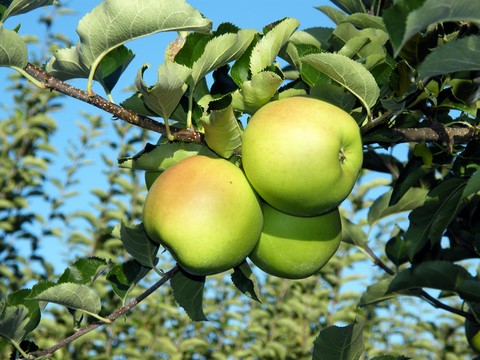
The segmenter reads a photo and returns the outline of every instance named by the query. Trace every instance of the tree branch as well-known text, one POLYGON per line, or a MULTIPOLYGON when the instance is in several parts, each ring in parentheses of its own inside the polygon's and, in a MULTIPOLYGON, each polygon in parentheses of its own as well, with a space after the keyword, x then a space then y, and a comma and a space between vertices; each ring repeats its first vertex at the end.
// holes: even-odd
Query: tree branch
MULTIPOLYGON (((110 315, 106 317, 111 323, 130 310, 158 289, 176 274, 179 270, 178 265, 165 273, 163 277, 144 292, 124 306, 118 309, 110 315)), ((36 359, 45 356, 51 356, 53 353, 62 348, 91 331, 107 323, 103 321, 97 321, 86 326, 80 329, 70 336, 61 341, 55 345, 47 349, 39 351, 33 354, 29 355, 28 360, 36 359)))
MULTIPOLYGON (((105 111, 133 125, 162 134, 166 134, 166 128, 164 124, 146 116, 141 115, 135 112, 113 103, 98 95, 89 96, 87 92, 66 83, 50 75, 35 65, 28 63, 24 70, 28 74, 39 81, 47 89, 54 90, 65 95, 69 96, 92 105, 105 111)), ((190 130, 183 129, 173 133, 175 140, 199 143, 203 141, 200 133, 190 130)))

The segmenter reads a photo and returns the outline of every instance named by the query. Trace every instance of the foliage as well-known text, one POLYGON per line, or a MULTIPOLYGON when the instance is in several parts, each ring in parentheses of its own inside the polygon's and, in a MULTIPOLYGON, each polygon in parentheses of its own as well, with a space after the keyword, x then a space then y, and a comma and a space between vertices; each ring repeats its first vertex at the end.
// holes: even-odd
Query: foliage
POLYGON ((48 60, 29 55, 29 40, 20 35, 21 28, 7 29, 4 21, 52 4, 52 14, 42 19, 47 29, 65 7, 55 1, 1 1, 0 65, 17 71, 8 79, 14 104, 0 124, 0 332, 1 358, 31 358, 49 356, 60 359, 175 358, 342 359, 463 358, 470 355, 462 327, 465 320, 479 322, 480 295, 478 273, 480 214, 479 62, 480 18, 478 7, 470 0, 447 1, 427 0, 374 1, 331 0, 335 6, 318 6, 320 10, 335 26, 300 29, 298 19, 282 18, 259 31, 223 23, 213 30, 211 21, 182 0, 144 1, 144 8, 116 0, 104 0, 80 21, 75 45, 60 35, 47 33, 48 60), (195 278, 176 268, 169 254, 148 239, 140 222, 144 197, 143 171, 161 171, 184 158, 199 153, 215 154, 238 164, 241 160, 241 140, 245 121, 263 105, 275 99, 307 94, 331 102, 353 115, 361 128, 364 145, 364 167, 356 188, 342 208, 343 244, 336 256, 317 275, 297 282, 266 276, 245 262, 228 274, 195 278), (129 41, 167 31, 178 31, 178 37, 166 50, 165 62, 158 66, 158 81, 149 86, 143 78, 148 64, 138 70, 131 95, 117 106, 110 94, 135 54, 126 46, 129 41), (65 149, 53 142, 59 124, 52 113, 65 110, 65 100, 57 92, 96 106, 116 117, 114 122, 84 112, 75 136, 65 149), (58 271, 48 257, 39 256, 39 246, 62 241, 70 248, 65 271, 58 271), (83 174, 94 159, 104 169, 93 186, 83 174), (63 153, 68 162, 57 175, 49 170, 63 153), (76 78, 87 79, 84 91, 64 82, 76 78), (101 84, 108 100, 92 91, 93 80, 101 84), (441 310, 428 317, 428 306, 441 310), (80 189, 85 181, 90 193, 86 194, 80 189))

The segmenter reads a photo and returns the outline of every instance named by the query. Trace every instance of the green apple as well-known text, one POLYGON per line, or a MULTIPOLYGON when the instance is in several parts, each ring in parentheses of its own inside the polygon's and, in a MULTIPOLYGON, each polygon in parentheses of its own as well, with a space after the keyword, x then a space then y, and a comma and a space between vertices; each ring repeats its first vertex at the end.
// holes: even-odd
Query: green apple
POLYGON ((465 322, 465 332, 467 339, 468 342, 471 348, 477 352, 480 353, 480 324, 474 322, 467 319, 465 322))
POLYGON ((316 216, 334 209, 350 194, 356 181, 363 162, 362 142, 359 127, 354 119, 343 110, 329 103, 309 97, 297 96, 271 102, 259 109, 250 119, 245 130, 242 143, 242 160, 244 171, 255 190, 267 203, 284 212, 299 216, 316 216))
POLYGON ((319 271, 337 251, 341 240, 342 225, 338 209, 322 215, 313 217, 298 217, 281 212, 263 202, 262 207, 264 218, 264 227, 259 241, 253 252, 249 256, 250 260, 263 271, 274 276, 291 279, 299 279, 308 277, 319 271))
POLYGON ((238 167, 223 159, 197 155, 185 159, 165 170, 152 185, 146 197, 143 213, 143 223, 147 234, 152 240, 161 244, 168 249, 181 267, 188 272, 195 275, 210 275, 226 271, 244 261, 257 243, 263 226, 263 216, 258 198, 242 171, 238 167))

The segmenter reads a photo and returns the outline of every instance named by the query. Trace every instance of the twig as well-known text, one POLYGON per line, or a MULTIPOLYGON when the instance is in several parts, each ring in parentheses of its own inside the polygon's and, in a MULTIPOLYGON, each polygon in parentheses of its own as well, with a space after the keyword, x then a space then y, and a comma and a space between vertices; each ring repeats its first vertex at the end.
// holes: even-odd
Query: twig
MULTIPOLYGON (((179 270, 178 265, 165 273, 163 277, 144 292, 124 306, 120 308, 105 318, 112 322, 113 322, 121 316, 129 311, 154 292, 175 275, 179 270)), ((44 356, 50 356, 58 350, 62 348, 91 331, 107 323, 103 321, 97 321, 86 326, 80 329, 70 336, 66 338, 50 348, 39 351, 29 356, 27 360, 32 360, 44 356)))
MULTIPOLYGON (((24 70, 28 74, 40 82, 44 88, 56 91, 84 102, 88 103, 109 113, 116 117, 136 126, 162 134, 166 134, 166 128, 164 124, 146 116, 144 116, 111 102, 104 98, 96 94, 91 96, 85 91, 70 85, 50 75, 35 65, 28 63, 24 70)), ((202 137, 200 133, 190 130, 180 130, 173 134, 175 140, 193 142, 198 143, 202 142, 202 137)))

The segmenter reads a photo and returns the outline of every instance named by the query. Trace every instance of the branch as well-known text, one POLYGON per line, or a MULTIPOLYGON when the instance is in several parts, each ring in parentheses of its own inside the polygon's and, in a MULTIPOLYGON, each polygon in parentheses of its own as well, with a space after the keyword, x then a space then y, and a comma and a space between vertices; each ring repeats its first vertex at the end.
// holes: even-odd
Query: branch
POLYGON ((391 129, 390 132, 393 138, 399 139, 402 142, 437 142, 442 141, 448 143, 466 143, 472 140, 480 138, 480 132, 475 127, 442 127, 441 129, 425 128, 407 128, 403 129, 399 128, 391 129))
MULTIPOLYGON (((129 311, 154 292, 175 275, 179 270, 178 265, 165 273, 163 277, 149 288, 126 305, 120 308, 105 318, 112 323, 121 316, 129 311)), ((39 351, 28 357, 28 360, 31 360, 46 356, 51 356, 53 353, 62 348, 91 331, 107 323, 103 321, 97 321, 86 326, 78 330, 72 335, 53 346, 47 349, 39 351)))
MULTIPOLYGON (((85 91, 70 85, 50 75, 40 68, 30 63, 28 63, 24 70, 28 74, 40 82, 44 88, 56 91, 63 94, 87 103, 103 110, 133 125, 162 134, 166 135, 166 128, 164 124, 146 116, 141 115, 135 112, 113 103, 98 95, 91 96, 85 91)), ((199 143, 203 141, 201 134, 191 130, 182 129, 177 132, 173 133, 175 140, 199 143)))

